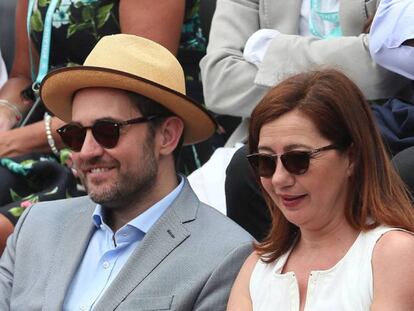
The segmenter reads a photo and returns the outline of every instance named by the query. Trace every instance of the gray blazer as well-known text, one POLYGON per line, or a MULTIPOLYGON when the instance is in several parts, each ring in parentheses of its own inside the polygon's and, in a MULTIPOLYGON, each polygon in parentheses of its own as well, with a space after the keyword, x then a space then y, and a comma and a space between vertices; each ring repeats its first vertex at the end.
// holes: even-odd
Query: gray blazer
MULTIPOLYGON (((208 108, 217 113, 238 116, 245 118, 249 117, 253 109, 271 87, 288 77, 297 73, 326 66, 342 70, 346 74, 359 86, 369 100, 389 98, 403 91, 410 89, 410 81, 375 64, 371 58, 368 46, 368 34, 361 34, 364 24, 369 16, 373 15, 379 0, 340 0, 340 20, 343 36, 326 40, 311 37, 299 36, 299 19, 302 0, 217 0, 217 5, 211 28, 207 53, 200 63, 205 101, 208 108), (270 46, 265 55, 263 63, 258 67, 246 61, 242 55, 247 40, 256 31, 264 28, 277 30, 281 33, 271 40, 270 46)), ((247 134, 247 127, 244 123, 244 128, 235 133, 235 141, 241 141, 247 134)))
MULTIPOLYGON (((187 182, 179 196, 149 231, 93 310, 181 310, 225 310, 230 289, 241 265, 252 250, 252 237, 237 225, 214 209, 200 202, 187 182)), ((0 261, 0 310, 26 311, 35 310, 61 311, 66 292, 90 239, 93 229, 91 217, 96 204, 87 197, 55 201, 37 204, 27 210, 20 219, 0 261)))

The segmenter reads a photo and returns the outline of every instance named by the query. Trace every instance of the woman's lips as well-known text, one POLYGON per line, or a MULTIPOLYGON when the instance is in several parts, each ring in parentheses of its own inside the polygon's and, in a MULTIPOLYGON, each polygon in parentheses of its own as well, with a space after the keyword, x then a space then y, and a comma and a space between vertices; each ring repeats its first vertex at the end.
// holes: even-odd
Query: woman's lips
POLYGON ((307 195, 308 194, 305 194, 301 195, 280 195, 280 198, 284 206, 288 208, 294 208, 298 206, 303 200, 307 195))

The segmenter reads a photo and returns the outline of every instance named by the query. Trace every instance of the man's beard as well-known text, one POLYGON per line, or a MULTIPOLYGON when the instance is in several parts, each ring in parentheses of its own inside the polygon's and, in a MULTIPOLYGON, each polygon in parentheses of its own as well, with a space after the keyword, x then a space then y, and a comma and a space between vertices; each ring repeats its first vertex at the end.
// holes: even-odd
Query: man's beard
POLYGON ((127 208, 132 204, 136 203, 145 199, 151 191, 154 186, 158 172, 158 164, 155 157, 153 145, 154 141, 153 139, 149 134, 143 147, 143 153, 142 160, 140 164, 141 170, 138 174, 128 171, 119 175, 119 179, 113 183, 114 184, 89 187, 87 182, 84 183, 89 196, 95 202, 107 208, 127 208))

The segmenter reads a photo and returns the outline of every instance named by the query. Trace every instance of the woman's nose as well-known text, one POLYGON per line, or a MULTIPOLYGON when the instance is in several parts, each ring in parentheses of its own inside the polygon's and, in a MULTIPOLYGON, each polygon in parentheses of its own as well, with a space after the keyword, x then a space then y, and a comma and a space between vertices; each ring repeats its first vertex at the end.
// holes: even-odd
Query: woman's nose
POLYGON ((294 183, 295 179, 294 175, 288 171, 286 169, 283 165, 280 159, 280 157, 279 156, 276 160, 275 158, 276 164, 275 170, 271 178, 272 183, 275 188, 282 188, 287 186, 291 186, 294 183))

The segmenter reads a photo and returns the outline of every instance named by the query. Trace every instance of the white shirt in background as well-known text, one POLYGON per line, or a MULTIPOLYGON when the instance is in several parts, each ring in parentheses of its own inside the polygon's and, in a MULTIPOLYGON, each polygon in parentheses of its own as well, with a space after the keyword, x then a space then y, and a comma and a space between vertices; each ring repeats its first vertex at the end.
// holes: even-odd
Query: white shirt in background
POLYGON ((383 67, 402 75, 410 79, 414 80, 414 47, 402 44, 409 39, 414 39, 414 0, 382 0, 378 8, 370 30, 370 45, 369 43, 370 52, 374 61, 383 67))
POLYGON ((0 51, 0 89, 7 80, 8 75, 7 74, 7 69, 6 67, 0 51))

